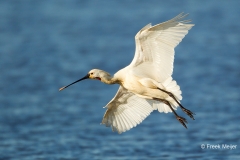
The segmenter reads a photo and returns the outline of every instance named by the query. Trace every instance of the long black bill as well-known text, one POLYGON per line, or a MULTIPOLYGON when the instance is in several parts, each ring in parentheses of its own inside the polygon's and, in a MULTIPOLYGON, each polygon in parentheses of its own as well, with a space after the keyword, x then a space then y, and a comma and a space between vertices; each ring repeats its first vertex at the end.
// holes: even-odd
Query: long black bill
POLYGON ((88 79, 89 78, 89 74, 86 75, 86 76, 70 84, 59 89, 59 91, 60 91, 76 83, 85 79, 88 79))

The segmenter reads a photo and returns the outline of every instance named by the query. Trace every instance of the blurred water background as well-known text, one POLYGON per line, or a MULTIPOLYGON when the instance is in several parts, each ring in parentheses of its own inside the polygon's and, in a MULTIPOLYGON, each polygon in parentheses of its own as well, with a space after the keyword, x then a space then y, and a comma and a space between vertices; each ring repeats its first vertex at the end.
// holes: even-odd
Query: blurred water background
POLYGON ((64 160, 87 159, 226 159, 240 159, 240 127, 239 123, 240 115, 240 23, 240 1, 213 0, 191 1, 160 1, 156 0, 146 1, 124 1, 50 0, 22 0, 0 0, 0 7, 0 138, 0 159, 10 160, 60 159, 64 160), (155 111, 138 126, 120 135, 100 124, 105 111, 104 106, 114 97, 119 85, 108 86, 97 81, 86 80, 67 89, 62 92, 58 92, 59 88, 84 76, 90 69, 95 68, 106 70, 112 74, 130 63, 133 57, 135 49, 134 36, 142 27, 151 22, 154 24, 168 20, 181 12, 190 13, 189 17, 195 25, 176 49, 175 63, 173 77, 181 87, 183 94, 183 105, 196 113, 196 120, 192 121, 179 110, 179 114, 186 117, 189 123, 187 131, 176 119, 173 114, 161 114, 155 111), (216 145, 220 144, 237 145, 236 149, 201 149, 202 144, 216 145))

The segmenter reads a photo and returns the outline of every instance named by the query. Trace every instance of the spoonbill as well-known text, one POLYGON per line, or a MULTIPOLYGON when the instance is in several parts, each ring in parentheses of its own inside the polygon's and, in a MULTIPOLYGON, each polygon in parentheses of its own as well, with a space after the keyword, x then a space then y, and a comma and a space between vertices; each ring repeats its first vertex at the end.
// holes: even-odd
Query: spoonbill
POLYGON ((117 131, 119 134, 132 128, 141 123, 154 109, 164 113, 173 112, 177 120, 186 128, 186 119, 178 115, 175 110, 179 106, 184 113, 194 120, 194 113, 182 106, 180 102, 182 99, 180 87, 172 78, 174 55, 174 49, 181 41, 188 32, 195 24, 190 24, 191 20, 184 20, 187 14, 181 13, 170 20, 153 26, 149 24, 144 27, 136 34, 135 39, 136 46, 134 58, 130 64, 116 73, 112 77, 109 73, 99 69, 91 69, 86 76, 70 84, 59 89, 60 91, 76 83, 86 79, 93 79, 98 80, 106 84, 119 84, 120 86, 114 98, 105 106, 107 109, 102 120, 102 124, 112 128, 113 131, 117 131))

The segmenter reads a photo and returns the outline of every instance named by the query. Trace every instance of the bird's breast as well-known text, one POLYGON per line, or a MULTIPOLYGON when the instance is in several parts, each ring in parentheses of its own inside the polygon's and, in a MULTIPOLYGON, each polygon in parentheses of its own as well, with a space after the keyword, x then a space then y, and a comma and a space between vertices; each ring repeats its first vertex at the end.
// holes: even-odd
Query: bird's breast
POLYGON ((144 90, 144 86, 141 85, 143 84, 139 83, 138 79, 139 80, 137 77, 133 76, 126 76, 122 82, 122 84, 121 84, 124 88, 133 93, 138 94, 143 94, 144 90))

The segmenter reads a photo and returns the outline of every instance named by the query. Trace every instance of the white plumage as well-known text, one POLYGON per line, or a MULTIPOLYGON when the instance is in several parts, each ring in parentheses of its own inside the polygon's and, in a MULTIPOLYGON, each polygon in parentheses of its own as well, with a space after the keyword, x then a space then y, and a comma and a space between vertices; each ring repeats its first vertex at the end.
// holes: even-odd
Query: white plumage
POLYGON ((120 133, 124 132, 141 123, 154 109, 164 113, 173 112, 182 125, 187 128, 185 123, 187 123, 185 118, 178 116, 174 110, 176 110, 178 106, 189 116, 194 119, 192 112, 183 107, 180 103, 182 99, 180 87, 177 84, 172 78, 174 55, 174 49, 181 41, 188 32, 194 25, 189 23, 189 20, 182 20, 186 16, 182 13, 170 20, 153 26, 149 24, 140 30, 135 36, 136 46, 135 55, 130 65, 120 70, 111 77, 109 73, 98 69, 93 69, 84 77, 60 89, 60 91, 75 83, 87 78, 99 80, 107 84, 112 84, 116 83, 120 85, 119 89, 115 96, 106 106, 107 110, 104 115, 102 123, 109 127, 111 126, 113 131, 120 133))

